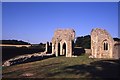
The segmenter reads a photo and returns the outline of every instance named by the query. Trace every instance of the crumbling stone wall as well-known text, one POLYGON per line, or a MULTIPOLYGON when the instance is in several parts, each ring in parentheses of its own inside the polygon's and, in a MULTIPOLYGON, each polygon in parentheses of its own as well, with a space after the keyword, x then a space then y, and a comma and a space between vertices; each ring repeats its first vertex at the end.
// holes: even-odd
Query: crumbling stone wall
POLYGON ((57 56, 61 55, 65 55, 67 57, 72 57, 73 47, 75 36, 75 31, 72 29, 57 29, 54 34, 54 37, 52 39, 52 54, 55 54, 57 56))
POLYGON ((115 41, 114 44, 114 49, 113 54, 113 58, 118 59, 120 58, 120 42, 115 41))
POLYGON ((110 34, 105 30, 97 28, 96 29, 92 29, 91 34, 91 46, 92 54, 91 55, 95 58, 113 58, 113 53, 114 45, 114 41, 110 34))
POLYGON ((119 45, 115 42, 111 36, 107 31, 102 29, 96 28, 97 29, 92 29, 91 34, 91 49, 92 53, 91 54, 93 58, 113 58, 118 59, 119 57, 119 52, 118 52, 120 48, 120 45, 119 45))

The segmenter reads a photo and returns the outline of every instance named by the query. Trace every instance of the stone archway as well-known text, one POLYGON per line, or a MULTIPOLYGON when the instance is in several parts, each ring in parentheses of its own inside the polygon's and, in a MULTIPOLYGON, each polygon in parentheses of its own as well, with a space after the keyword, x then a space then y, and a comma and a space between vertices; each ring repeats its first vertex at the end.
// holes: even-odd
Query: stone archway
POLYGON ((64 43, 62 49, 63 56, 64 55, 66 55, 66 43, 64 43))
POLYGON ((67 57, 71 57, 72 55, 73 50, 72 52, 73 49, 73 46, 72 41, 74 41, 75 35, 75 31, 72 29, 57 29, 54 34, 54 35, 52 39, 52 54, 53 54, 57 55, 55 56, 64 55, 67 57), (54 43, 56 42, 57 44, 54 43), (54 47, 55 44, 55 48, 54 47), (64 50, 64 54, 63 53, 64 50))

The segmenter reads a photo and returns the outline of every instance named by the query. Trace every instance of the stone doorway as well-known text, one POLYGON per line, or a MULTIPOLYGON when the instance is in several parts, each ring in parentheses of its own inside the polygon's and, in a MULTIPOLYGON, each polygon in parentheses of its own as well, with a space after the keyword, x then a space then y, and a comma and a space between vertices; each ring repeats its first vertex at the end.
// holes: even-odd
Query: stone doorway
POLYGON ((66 44, 64 42, 63 47, 63 51, 62 49, 63 55, 66 55, 66 44))

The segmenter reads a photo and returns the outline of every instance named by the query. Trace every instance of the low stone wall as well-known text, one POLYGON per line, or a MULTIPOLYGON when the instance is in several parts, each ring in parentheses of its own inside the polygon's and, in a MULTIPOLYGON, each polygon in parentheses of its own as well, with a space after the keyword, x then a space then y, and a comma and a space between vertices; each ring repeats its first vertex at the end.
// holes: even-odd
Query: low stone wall
POLYGON ((37 53, 25 55, 17 56, 19 57, 12 58, 4 62, 2 66, 9 66, 13 65, 18 64, 29 62, 36 61, 34 60, 39 60, 47 58, 54 56, 54 54, 47 54, 44 52, 40 52, 42 53, 37 53))
POLYGON ((92 51, 90 50, 92 49, 85 49, 85 53, 89 55, 90 55, 92 51))
POLYGON ((120 57, 120 43, 118 43, 116 42, 114 46, 113 57, 115 59, 119 59, 120 57))

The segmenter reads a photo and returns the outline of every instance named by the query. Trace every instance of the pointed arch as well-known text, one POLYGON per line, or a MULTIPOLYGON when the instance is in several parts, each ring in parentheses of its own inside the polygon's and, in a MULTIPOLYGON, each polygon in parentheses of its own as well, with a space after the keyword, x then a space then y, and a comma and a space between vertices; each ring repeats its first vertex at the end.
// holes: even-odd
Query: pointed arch
POLYGON ((63 55, 66 55, 66 43, 64 41, 63 45, 62 49, 63 47, 63 55))

